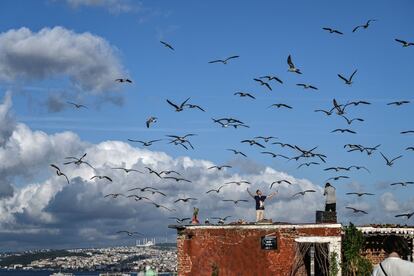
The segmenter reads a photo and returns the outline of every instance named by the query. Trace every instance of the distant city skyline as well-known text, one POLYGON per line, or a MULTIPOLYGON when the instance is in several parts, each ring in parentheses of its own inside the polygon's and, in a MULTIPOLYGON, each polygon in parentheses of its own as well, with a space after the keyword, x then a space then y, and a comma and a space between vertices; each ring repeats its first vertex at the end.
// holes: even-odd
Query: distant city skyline
POLYGON ((412 81, 414 49, 394 39, 414 42, 412 10, 414 5, 411 1, 373 1, 333 3, 326 0, 289 2, 281 1, 149 1, 107 0, 13 1, 8 0, 0 2, 0 189, 0 251, 13 251, 40 248, 64 248, 114 246, 132 243, 136 238, 116 233, 122 230, 141 233, 146 237, 175 239, 176 232, 166 227, 177 222, 172 217, 191 217, 194 205, 200 208, 200 219, 230 215, 234 219, 254 220, 254 201, 247 195, 246 188, 263 190, 266 195, 277 190, 278 195, 266 204, 266 216, 276 221, 297 223, 315 221, 315 211, 324 208, 323 187, 328 179, 337 189, 339 222, 360 224, 381 223, 414 224, 413 220, 395 215, 414 212, 413 185, 389 185, 393 183, 414 181, 412 171, 414 139, 412 81), (346 106, 346 119, 361 118, 350 123, 334 112, 329 116, 315 110, 331 110, 334 100, 343 105, 356 100, 371 103, 346 106), (326 156, 326 164, 320 158, 287 160, 300 154, 299 150, 271 142, 288 143, 326 156), (348 153, 345 144, 357 144, 367 147, 381 146, 370 155, 356 150, 348 153), (184 180, 163 179, 145 167, 155 171, 176 170, 184 180), (258 136, 275 136, 272 141, 257 140, 266 148, 241 142, 258 136), (242 121, 237 127, 213 121, 226 116, 242 121), (138 186, 152 186, 168 196, 147 191, 127 191, 138 186), (188 144, 172 141, 167 135, 190 135, 188 144), (218 192, 205 193, 228 182, 246 180, 253 184, 227 184, 218 192), (155 205, 146 199, 104 196, 115 193, 148 197, 155 205), (367 168, 335 171, 326 168, 353 165, 367 168), (288 72, 288 55, 302 74, 288 72), (315 189, 314 193, 292 199, 292 195, 306 189, 315 189), (166 101, 181 103, 190 98, 180 112, 166 101), (391 166, 387 166, 380 152, 389 159, 403 155, 391 166), (224 199, 249 199, 248 203, 223 202, 224 199), (368 214, 355 214, 346 206, 365 210, 368 214), (350 86, 337 75, 349 78, 356 69, 350 86), (348 192, 367 192, 375 195, 354 196, 348 192), (86 153, 84 160, 92 166, 74 162, 86 153), (270 188, 271 183, 283 179, 292 182, 274 185, 270 188), (261 78, 267 75, 275 76, 283 82, 261 78), (369 27, 353 29, 371 19, 369 27), (228 165, 232 168, 208 169, 216 165, 228 165), (238 55, 226 62, 208 63, 238 55), (69 178, 57 175, 55 165, 69 178), (198 199, 185 202, 175 200, 189 197, 198 199), (271 89, 254 79, 266 80, 271 89), (141 172, 126 172, 118 168, 133 169, 141 172), (344 34, 331 33, 326 27, 337 30, 344 34), (236 154, 229 149, 240 151, 248 157, 236 154), (345 128, 357 133, 341 133, 345 128), (334 179, 342 174, 350 178, 334 179), (390 102, 409 101, 398 105, 390 102), (276 106, 272 104, 285 104, 291 107, 276 106), (319 164, 302 164, 311 161, 319 164))

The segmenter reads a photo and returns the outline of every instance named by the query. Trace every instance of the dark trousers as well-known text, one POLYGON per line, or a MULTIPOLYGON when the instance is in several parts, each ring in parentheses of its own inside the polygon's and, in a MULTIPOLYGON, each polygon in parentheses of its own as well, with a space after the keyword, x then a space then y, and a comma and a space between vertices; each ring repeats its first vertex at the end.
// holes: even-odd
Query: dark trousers
POLYGON ((332 203, 330 204, 326 204, 325 207, 325 211, 336 212, 336 203, 332 203))

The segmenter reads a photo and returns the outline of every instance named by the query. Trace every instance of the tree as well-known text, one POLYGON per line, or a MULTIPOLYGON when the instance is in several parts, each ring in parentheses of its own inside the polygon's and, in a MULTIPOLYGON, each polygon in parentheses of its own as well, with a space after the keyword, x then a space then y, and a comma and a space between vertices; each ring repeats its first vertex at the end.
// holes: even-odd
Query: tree
POLYGON ((337 260, 338 254, 336 252, 332 252, 330 255, 329 264, 329 276, 337 276, 339 271, 338 263, 337 260))
POLYGON ((371 262, 361 255, 361 253, 364 247, 365 239, 362 232, 357 229, 351 222, 349 226, 344 228, 343 255, 343 269, 344 275, 349 276, 361 276, 370 275, 372 270, 372 266, 371 262))

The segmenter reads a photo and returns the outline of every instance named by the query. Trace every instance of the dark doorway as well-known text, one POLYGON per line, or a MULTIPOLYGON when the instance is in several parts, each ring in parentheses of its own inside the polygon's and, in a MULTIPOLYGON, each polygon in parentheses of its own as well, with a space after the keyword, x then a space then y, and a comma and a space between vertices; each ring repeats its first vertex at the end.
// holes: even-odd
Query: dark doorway
POLYGON ((295 264, 292 270, 291 275, 295 275, 322 276, 329 276, 329 256, 328 243, 298 243, 297 248, 295 264))

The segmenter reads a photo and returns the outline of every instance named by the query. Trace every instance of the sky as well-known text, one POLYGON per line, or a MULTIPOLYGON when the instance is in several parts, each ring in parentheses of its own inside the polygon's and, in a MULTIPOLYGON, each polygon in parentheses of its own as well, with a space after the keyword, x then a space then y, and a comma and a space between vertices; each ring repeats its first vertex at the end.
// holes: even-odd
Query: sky
POLYGON ((331 181, 337 191, 339 221, 345 224, 352 222, 358 224, 383 223, 414 224, 409 219, 395 218, 397 214, 414 211, 413 186, 389 185, 394 182, 413 181, 412 168, 414 152, 405 148, 414 146, 413 134, 399 134, 403 131, 413 130, 412 63, 414 59, 414 46, 404 48, 393 39, 414 41, 412 10, 413 1, 353 1, 344 2, 320 1, 173 1, 80 0, 41 0, 37 1, 0 1, 0 226, 0 248, 4 251, 44 248, 66 248, 133 244, 135 240, 115 233, 120 230, 138 231, 147 237, 175 239, 175 231, 166 227, 176 222, 168 217, 190 217, 194 206, 199 207, 201 220, 209 217, 231 215, 233 219, 254 220, 254 202, 246 192, 246 184, 225 186, 217 195, 205 192, 233 180, 249 180, 252 192, 260 188, 266 195, 277 190, 279 195, 266 202, 266 216, 276 221, 294 223, 313 222, 316 210, 324 209, 323 187, 328 178, 344 175, 350 178, 331 181), (240 142, 257 136, 276 136, 275 142, 288 143, 326 155, 326 164, 316 158, 297 161, 271 157, 260 152, 268 151, 294 158, 299 151, 258 140, 266 149, 240 142), (126 193, 129 188, 146 185, 153 186, 166 193, 167 197, 145 193, 151 200, 177 210, 172 212, 126 198, 103 198, 107 193, 126 193), (345 117, 364 119, 348 126, 344 118, 335 114, 328 116, 313 110, 333 108, 333 98, 341 104, 364 99, 372 104, 347 107, 345 117), (192 183, 172 182, 147 173, 146 166, 156 170, 176 169, 192 183), (184 135, 189 133, 197 134, 189 138, 195 149, 187 149, 170 143, 165 135, 184 135), (243 121, 249 128, 223 128, 211 119, 229 117, 243 121), (165 100, 179 103, 190 97, 189 103, 200 105, 206 112, 191 108, 177 113, 165 100), (380 144, 379 150, 370 155, 359 152, 347 152, 344 145, 349 143, 372 147, 380 144), (66 156, 81 156, 95 167, 64 165, 66 156), (273 74, 284 82, 270 81, 272 92, 252 79, 273 74), (362 165, 370 170, 324 171, 326 167, 362 165), (164 139, 147 148, 127 139, 144 140, 164 139), (288 73, 287 55, 304 74, 288 73), (57 164, 70 179, 70 183, 56 174, 49 164, 57 164), (391 167, 387 166, 379 152, 390 158, 404 155, 391 167), (357 69, 352 85, 346 85, 337 75, 349 76, 357 69), (112 167, 134 168, 146 173, 126 174, 112 167), (293 193, 312 188, 317 192, 293 198, 293 193), (173 203, 178 197, 196 197, 198 201, 173 203), (368 192, 376 195, 360 197, 349 196, 347 192, 368 192), (222 199, 250 199, 249 203, 231 204, 222 199), (232 165, 230 169, 216 171, 207 168, 222 164, 232 165), (375 19, 367 29, 351 30, 370 19, 375 19), (277 185, 270 189, 270 182, 286 179, 294 183, 277 185), (293 109, 268 108, 275 103, 289 104, 293 109), (356 134, 330 132, 338 128, 351 128, 356 134), (239 55, 226 64, 207 62, 239 55), (234 92, 249 92, 255 99, 237 97, 234 92), (90 179, 93 175, 108 175, 113 181, 90 179), (403 100, 412 102, 401 106, 391 106, 386 103, 403 100), (354 214, 347 206, 363 209, 369 214, 354 214), (297 83, 313 84, 318 90, 300 88, 297 83), (340 30, 344 35, 328 33, 323 26, 340 30), (145 121, 153 115, 158 121, 147 128, 145 121), (231 154, 229 147, 244 152, 248 157, 231 154), (132 83, 116 83, 116 78, 130 78, 132 83), (67 102, 79 103, 88 107, 77 109, 67 102), (159 41, 169 42, 175 50, 164 47, 159 41), (319 163, 308 167, 298 165, 311 161, 319 163))

